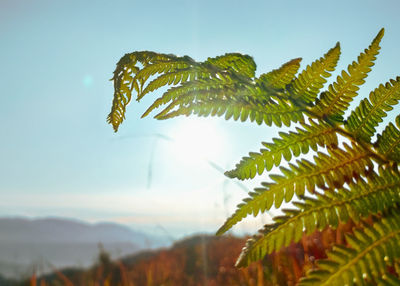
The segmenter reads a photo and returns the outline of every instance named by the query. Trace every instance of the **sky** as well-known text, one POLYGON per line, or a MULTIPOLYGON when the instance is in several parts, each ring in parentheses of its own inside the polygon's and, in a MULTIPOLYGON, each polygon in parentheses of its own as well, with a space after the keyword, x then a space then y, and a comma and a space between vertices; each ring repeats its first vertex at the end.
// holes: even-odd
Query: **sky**
MULTIPOLYGON (((47 216, 68 217, 92 222, 107 221, 122 223, 143 231, 166 232, 175 238, 195 232, 215 232, 246 194, 245 189, 250 189, 268 179, 266 175, 241 185, 224 177, 221 171, 230 169, 250 151, 259 151, 262 141, 270 141, 281 129, 214 118, 177 118, 165 121, 139 117, 162 91, 149 95, 139 103, 133 101, 117 134, 105 120, 111 108, 113 88, 110 78, 117 62, 125 53, 145 50, 189 56, 200 61, 229 52, 238 52, 251 55, 257 63, 257 75, 267 72, 294 58, 303 57, 302 68, 321 56, 340 40, 342 51, 338 70, 346 68, 371 41, 383 26, 385 30, 381 54, 354 104, 380 84, 400 74, 400 58, 398 54, 400 43, 400 2, 393 0, 285 1, 187 1, 181 0, 159 1, 112 1, 0 0, 0 7, 0 201, 0 216, 42 217, 47 216)), ((238 225, 236 229, 244 231, 266 220, 261 217, 255 221, 238 225)))

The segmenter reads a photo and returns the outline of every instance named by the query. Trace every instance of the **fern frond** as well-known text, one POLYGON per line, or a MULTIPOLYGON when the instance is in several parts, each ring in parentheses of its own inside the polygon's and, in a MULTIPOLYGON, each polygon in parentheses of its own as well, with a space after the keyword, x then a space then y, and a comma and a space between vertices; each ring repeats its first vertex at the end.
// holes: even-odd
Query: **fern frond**
POLYGON ((143 91, 139 94, 138 99, 139 100, 147 94, 166 85, 175 85, 186 82, 188 80, 196 80, 204 78, 209 78, 214 75, 209 71, 200 66, 196 66, 192 67, 187 67, 183 69, 178 69, 171 72, 165 73, 150 82, 143 91))
POLYGON ((267 88, 282 89, 293 80, 300 66, 301 58, 296 58, 284 64, 278 69, 273 70, 269 73, 263 74, 257 79, 257 83, 263 85, 267 88))
MULTIPOLYGON (((303 119, 304 108, 292 105, 291 103, 282 99, 269 100, 262 103, 252 100, 251 94, 241 96, 241 90, 236 91, 234 97, 228 97, 224 95, 214 98, 209 98, 218 91, 208 90, 204 93, 209 97, 205 100, 194 100, 199 93, 194 94, 192 99, 186 96, 184 100, 190 100, 194 101, 187 104, 180 101, 174 101, 166 109, 156 116, 157 119, 166 119, 182 115, 187 116, 191 114, 195 114, 199 116, 220 116, 225 115, 226 120, 232 118, 236 120, 240 119, 242 122, 250 119, 251 123, 255 121, 259 124, 266 123, 269 127, 273 124, 280 127, 283 124, 290 127, 291 122, 297 122, 303 119), (177 110, 173 110, 176 106, 177 110)), ((245 94, 249 89, 243 89, 245 94)))
POLYGON ((220 78, 200 79, 184 83, 180 86, 169 89, 164 95, 155 101, 142 116, 143 117, 148 115, 151 111, 160 106, 169 102, 171 103, 154 118, 160 118, 175 108, 179 109, 191 105, 202 102, 206 103, 212 100, 222 99, 228 102, 231 100, 237 101, 242 100, 247 101, 251 101, 258 104, 263 105, 267 104, 271 95, 261 90, 251 82, 240 82, 227 78, 222 77, 220 78))
POLYGON ((145 94, 166 85, 176 84, 185 82, 188 80, 193 81, 197 79, 216 77, 234 77, 235 74, 242 75, 249 78, 254 77, 256 66, 254 61, 250 56, 234 53, 212 58, 208 58, 206 62, 200 63, 196 62, 188 56, 180 57, 176 57, 176 60, 172 62, 157 62, 143 68, 136 74, 135 79, 144 83, 149 77, 158 73, 163 74, 151 82, 150 82, 144 91, 138 95, 138 99, 142 98, 145 94))
MULTIPOLYGON (((343 116, 374 64, 384 32, 383 28, 367 48, 319 96, 320 90, 336 67, 340 54, 339 43, 319 59, 315 61, 298 74, 301 58, 294 59, 284 64, 279 68, 256 77, 256 64, 250 56, 237 53, 231 53, 198 62, 187 56, 182 57, 145 51, 127 54, 120 59, 114 72, 114 96, 111 111, 107 119, 116 132, 124 119, 127 106, 136 92, 138 100, 162 87, 169 88, 144 112, 143 117, 158 108, 155 119, 166 119, 181 115, 220 116, 230 119, 280 126, 290 126, 292 122, 299 122, 299 127, 287 133, 282 132, 269 143, 265 143, 258 153, 253 152, 239 162, 232 171, 225 172, 229 178, 248 179, 282 164, 282 160, 288 161, 288 167, 280 167, 280 175, 269 175, 270 182, 264 183, 248 195, 216 233, 223 234, 248 215, 256 215, 273 207, 280 208, 283 202, 290 203, 295 194, 302 201, 293 203, 294 209, 283 209, 283 215, 272 218, 273 222, 248 241, 237 262, 237 266, 245 266, 270 254, 265 261, 290 255, 299 249, 310 248, 308 243, 299 244, 300 239, 309 240, 322 235, 335 233, 339 245, 329 252, 328 259, 317 262, 317 270, 310 272, 300 285, 346 285, 361 284, 400 285, 400 134, 400 115, 379 134, 375 143, 370 142, 379 124, 400 100, 400 77, 379 86, 366 97, 345 121, 343 116), (292 158, 309 153, 311 149, 316 152, 312 162, 302 158, 292 163, 292 158), (351 225, 359 225, 352 235, 348 235, 351 225), (309 122, 305 123, 304 117, 309 117, 309 122), (347 139, 351 141, 351 145, 344 143, 347 139), (305 198, 306 191, 312 195, 305 198)), ((299 279, 305 269, 311 267, 311 260, 301 265, 294 260, 293 265, 296 273, 291 281, 299 279)), ((323 239, 323 251, 303 253, 317 258, 324 257, 332 242, 323 239)))
POLYGON ((289 90, 294 100, 300 98, 305 101, 309 103, 314 102, 314 101, 318 94, 320 89, 323 87, 326 82, 326 78, 327 78, 331 75, 330 72, 334 71, 340 56, 340 45, 338 42, 336 46, 331 49, 322 57, 306 67, 291 84, 289 90))
POLYGON ((379 133, 377 137, 376 147, 379 153, 386 157, 387 159, 392 160, 400 164, 400 115, 396 117, 396 122, 397 128, 391 123, 388 124, 380 136, 379 133))
POLYGON ((117 132, 119 125, 124 121, 126 107, 129 103, 131 101, 133 88, 139 94, 145 82, 150 76, 158 71, 153 70, 137 79, 136 75, 140 72, 142 66, 144 68, 154 64, 160 63, 159 69, 162 71, 168 67, 173 62, 179 61, 179 58, 173 55, 169 55, 146 51, 142 51, 140 52, 134 52, 123 56, 118 63, 112 79, 114 83, 114 96, 111 111, 107 118, 108 123, 112 124, 114 131, 117 132))
POLYGON ((344 143, 345 150, 339 149, 329 149, 329 155, 319 152, 315 159, 315 164, 303 159, 297 162, 297 166, 289 163, 290 169, 281 167, 282 175, 269 175, 275 183, 263 183, 263 188, 255 189, 255 192, 250 193, 250 197, 245 199, 243 203, 239 204, 235 212, 216 233, 219 235, 227 231, 234 225, 250 214, 256 216, 259 212, 263 212, 270 209, 274 203, 276 208, 280 207, 283 201, 289 202, 295 193, 299 197, 303 196, 306 188, 310 193, 314 193, 316 187, 333 189, 342 187, 345 182, 351 182, 353 179, 365 174, 374 168, 370 159, 370 153, 355 145, 351 147, 344 143))
MULTIPOLYGON (((235 53, 225 54, 225 55, 213 58, 209 58, 203 63, 198 63, 186 56, 180 59, 180 61, 174 62, 172 66, 162 67, 155 70, 153 66, 161 65, 159 64, 155 64, 146 68, 149 69, 153 69, 151 76, 157 72, 163 74, 148 84, 145 89, 140 95, 138 99, 142 98, 146 94, 166 85, 175 85, 188 81, 186 80, 193 81, 201 79, 206 79, 220 77, 234 77, 235 74, 240 74, 251 79, 255 75, 256 65, 251 56, 235 53)), ((137 76, 146 71, 146 69, 142 69, 137 76)))
POLYGON ((241 74, 247 77, 251 78, 255 76, 256 64, 251 56, 247 55, 243 55, 239 53, 228 53, 224 55, 212 58, 208 58, 205 64, 210 64, 223 70, 231 70, 235 73, 241 74))
MULTIPOLYGON (((133 79, 136 83, 137 82, 140 88, 137 90, 137 100, 139 100, 144 96, 143 91, 145 84, 150 77, 159 74, 165 74, 163 75, 171 74, 171 78, 174 74, 184 73, 196 67, 196 63, 192 58, 185 56, 187 57, 176 57, 172 60, 164 61, 166 60, 160 60, 143 66, 143 68, 138 67, 139 69, 135 75, 133 79)), ((166 84, 168 84, 169 78, 166 84)))
POLYGON ((323 147, 331 145, 337 145, 338 141, 335 128, 323 122, 315 122, 310 119, 310 125, 305 123, 301 123, 302 128, 296 128, 297 132, 288 132, 290 133, 279 132, 280 138, 274 138, 272 143, 261 142, 268 149, 261 149, 259 153, 251 152, 248 157, 243 157, 234 169, 225 173, 228 177, 242 179, 254 178, 257 173, 261 175, 264 170, 270 171, 274 165, 279 167, 282 157, 289 162, 293 156, 297 157, 301 154, 307 154, 310 148, 317 152, 318 146, 323 147))
POLYGON ((173 108, 182 104, 187 104, 193 101, 197 98, 208 98, 218 96, 218 95, 223 96, 232 95, 234 90, 240 85, 232 81, 227 81, 220 79, 199 79, 197 80, 185 82, 179 86, 171 88, 164 93, 160 98, 156 99, 152 105, 148 108, 142 116, 142 118, 148 115, 149 113, 163 105, 170 103, 170 106, 163 110, 160 114, 165 114, 173 108))
POLYGON ((380 277, 379 277, 376 279, 377 285, 382 286, 396 286, 400 285, 400 279, 396 276, 388 272, 386 272, 380 277))
POLYGON ((387 116, 386 112, 392 110, 394 105, 396 105, 400 99, 400 77, 397 77, 396 80, 391 80, 384 85, 382 84, 369 95, 369 100, 366 98, 360 102, 360 104, 351 114, 347 120, 345 126, 355 137, 369 143, 371 138, 375 133, 375 127, 381 122, 383 118, 387 116))
POLYGON ((338 226, 339 221, 345 223, 350 219, 356 222, 363 218, 367 218, 370 214, 376 214, 400 203, 400 178, 399 173, 395 173, 390 169, 380 169, 378 174, 369 175, 367 182, 360 180, 356 183, 350 184, 350 190, 340 189, 336 192, 325 192, 325 194, 318 194, 316 198, 305 198, 303 202, 293 203, 298 209, 283 210, 285 215, 274 218, 275 223, 271 226, 267 225, 265 229, 261 230, 259 234, 248 240, 245 247, 237 261, 237 266, 241 267, 249 265, 250 263, 261 259, 266 255, 278 250, 282 247, 286 247, 293 242, 298 242, 305 231, 308 236, 317 229, 321 231, 328 226, 335 228, 338 226))
MULTIPOLYGON (((254 60, 249 56, 236 53, 228 54, 214 58, 209 58, 204 63, 199 63, 187 56, 179 57, 172 55, 159 54, 145 51, 128 54, 121 58, 114 73, 114 96, 112 109, 108 117, 108 122, 112 124, 115 132, 124 119, 126 107, 131 100, 133 88, 137 93, 137 100, 139 100, 148 93, 167 85, 175 85, 196 81, 202 79, 229 80, 236 83, 243 83, 252 82, 252 77, 254 77, 256 66, 254 60), (149 78, 158 74, 161 74, 150 82, 145 86, 149 78)), ((165 97, 152 106, 153 110, 160 103, 165 103, 165 97)))
POLYGON ((328 253, 328 259, 317 261, 319 269, 309 272, 306 278, 300 280, 299 285, 343 285, 364 284, 366 280, 374 280, 381 277, 387 272, 387 267, 393 265, 394 259, 400 258, 400 216, 393 211, 371 226, 366 225, 363 229, 356 229, 353 235, 347 235, 346 239, 350 247, 339 245, 334 246, 333 250, 328 253))
POLYGON ((370 72, 380 48, 379 44, 384 34, 384 29, 382 29, 372 42, 368 49, 367 49, 358 56, 357 62, 354 62, 348 66, 347 72, 343 70, 340 76, 337 77, 336 82, 330 84, 327 91, 321 93, 320 99, 312 109, 312 111, 323 117, 332 117, 337 120, 341 121, 344 113, 352 100, 357 94, 359 88, 358 86, 364 83, 364 80, 369 72, 370 72))

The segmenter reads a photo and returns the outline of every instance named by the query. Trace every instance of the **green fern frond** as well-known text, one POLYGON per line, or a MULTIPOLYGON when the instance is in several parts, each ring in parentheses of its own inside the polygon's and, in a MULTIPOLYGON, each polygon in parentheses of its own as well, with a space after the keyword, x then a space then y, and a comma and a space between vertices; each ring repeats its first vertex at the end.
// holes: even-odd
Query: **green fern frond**
POLYGON ((206 62, 200 63, 196 62, 188 56, 178 57, 173 61, 162 61, 146 66, 137 73, 135 77, 136 80, 141 82, 143 87, 144 83, 149 77, 158 73, 162 75, 155 79, 146 86, 146 89, 138 94, 138 99, 140 99, 146 94, 166 85, 176 85, 187 81, 188 80, 193 81, 199 79, 222 77, 234 77, 235 74, 242 75, 249 78, 254 77, 256 66, 254 61, 250 56, 234 53, 212 58, 208 58, 206 62))
POLYGON ((168 90, 149 107, 142 116, 142 118, 148 115, 149 113, 163 105, 170 103, 170 106, 164 109, 160 114, 165 114, 175 107, 181 104, 187 104, 193 101, 197 98, 207 98, 219 96, 224 97, 233 95, 235 90, 241 85, 232 81, 230 81, 219 79, 212 78, 214 79, 201 79, 190 81, 185 82, 179 86, 173 87, 168 90))
POLYGON ((280 207, 283 201, 290 202, 295 192, 298 197, 304 196, 306 188, 310 193, 314 193, 316 187, 333 189, 342 187, 345 182, 351 182, 355 178, 364 175, 368 172, 373 169, 373 167, 369 152, 355 145, 351 147, 344 143, 345 150, 339 149, 328 149, 329 155, 320 152, 314 158, 315 164, 303 159, 297 162, 297 166, 289 163, 290 169, 281 167, 280 169, 283 175, 269 175, 275 183, 263 183, 263 188, 259 188, 250 193, 250 197, 245 199, 243 203, 239 204, 234 214, 228 218, 222 227, 217 231, 217 235, 223 234, 227 231, 234 225, 250 214, 256 216, 259 212, 263 212, 270 209, 274 203, 276 208, 280 207))
POLYGON ((331 49, 322 57, 306 67, 291 84, 289 90, 295 100, 299 98, 309 103, 313 102, 317 96, 320 90, 326 82, 326 78, 328 78, 331 74, 330 72, 334 71, 340 56, 340 45, 338 42, 335 47, 331 49))
POLYGON ((253 261, 261 260, 266 255, 278 250, 282 247, 286 247, 293 242, 298 242, 305 231, 308 236, 317 229, 321 231, 328 226, 336 229, 339 221, 345 223, 350 219, 356 222, 372 214, 376 214, 392 207, 400 202, 400 178, 399 174, 390 169, 380 169, 378 174, 369 175, 367 182, 360 180, 356 183, 350 184, 350 190, 344 189, 340 189, 336 192, 325 192, 325 194, 318 194, 316 198, 304 198, 304 202, 293 203, 298 209, 283 210, 286 215, 274 217, 274 221, 273 228, 269 225, 258 234, 248 240, 245 247, 237 261, 237 266, 241 267, 249 265, 253 261))
POLYGON ((336 82, 330 84, 327 91, 321 93, 320 99, 312 109, 312 111, 323 117, 332 117, 337 120, 341 120, 344 113, 352 100, 357 94, 359 88, 358 86, 364 83, 364 80, 369 72, 370 72, 380 48, 379 44, 384 34, 384 29, 382 29, 372 42, 368 49, 359 55, 357 62, 354 62, 348 66, 348 71, 342 71, 341 76, 337 77, 336 82))
POLYGON ((267 88, 282 89, 293 80, 300 66, 301 58, 296 58, 284 64, 278 69, 276 69, 268 73, 262 75, 257 79, 257 83, 263 85, 267 88))
POLYGON ((210 64, 223 70, 232 70, 236 73, 238 73, 250 78, 254 77, 256 69, 256 64, 251 56, 247 55, 243 55, 238 53, 228 53, 224 55, 212 58, 208 58, 205 64, 210 64))
POLYGON ((369 95, 369 100, 366 98, 360 102, 360 104, 351 114, 347 120, 345 127, 357 138, 369 143, 371 138, 375 133, 375 127, 387 116, 386 112, 392 110, 394 105, 396 105, 400 99, 400 77, 397 77, 396 80, 391 80, 384 85, 382 84, 369 95))
POLYGON ((175 85, 186 82, 187 80, 192 81, 203 79, 222 77, 235 77, 235 74, 242 75, 251 79, 255 75, 256 65, 253 59, 249 56, 236 53, 232 53, 213 58, 209 58, 203 63, 198 63, 186 56, 181 58, 177 61, 166 66, 159 63, 149 66, 141 70, 136 76, 140 78, 142 72, 146 75, 153 75, 156 73, 163 73, 163 74, 149 83, 137 99, 141 98, 146 94, 166 85, 175 85), (151 73, 145 71, 150 68, 151 73), (153 69, 155 65, 157 69, 153 69))
MULTIPOLYGON (((372 42, 324 92, 319 92, 336 67, 340 54, 339 43, 297 75, 301 59, 294 59, 284 64, 279 68, 256 78, 256 64, 250 56, 237 53, 231 53, 198 62, 187 56, 181 57, 144 51, 127 54, 120 59, 114 72, 114 96, 111 111, 107 119, 116 132, 124 119, 126 108, 135 92, 138 100, 162 87, 169 87, 144 113, 143 118, 156 109, 160 110, 155 119, 166 119, 181 115, 220 116, 230 119, 280 126, 298 122, 300 127, 286 133, 282 132, 269 143, 263 143, 263 148, 257 153, 253 152, 239 162, 232 171, 225 172, 229 178, 247 179, 281 165, 283 159, 288 162, 288 168, 280 167, 280 175, 269 175, 270 182, 264 183, 248 195, 216 233, 223 234, 248 215, 256 215, 273 207, 280 208, 283 202, 289 203, 295 195, 302 200, 293 204, 296 208, 283 210, 283 215, 274 217, 274 222, 265 226, 261 232, 248 241, 237 262, 237 266, 244 266, 269 254, 285 255, 288 246, 301 240, 317 230, 322 231, 334 229, 341 225, 354 223, 358 225, 353 235, 347 235, 344 243, 334 248, 328 255, 328 259, 316 263, 318 268, 301 281, 301 285, 349 285, 358 284, 399 285, 400 265, 400 125, 400 114, 394 123, 389 123, 373 145, 370 141, 376 132, 376 128, 400 100, 400 77, 376 88, 359 105, 345 121, 343 116, 374 64, 384 32, 383 28, 372 42), (292 158, 311 152, 310 148, 316 152, 313 163, 303 158, 291 163, 292 158), (371 226, 365 222, 373 220, 377 223, 371 226), (312 195, 305 198, 306 191, 312 195), (309 118, 309 123, 305 123, 305 117, 309 118)), ((301 269, 296 274, 297 279, 301 274, 301 269)), ((308 268, 309 264, 301 267, 308 268)))
POLYGON ((187 113, 188 106, 197 105, 203 103, 208 103, 213 100, 221 99, 228 103, 231 101, 239 102, 237 101, 251 102, 255 105, 263 106, 268 104, 270 97, 275 95, 263 91, 250 81, 238 81, 223 77, 221 78, 215 78, 196 80, 184 83, 180 86, 172 88, 169 90, 161 97, 154 102, 143 115, 144 116, 148 115, 153 110, 161 105, 170 102, 168 106, 157 115, 154 117, 159 119, 175 108, 183 114, 187 113), (184 108, 180 111, 178 110, 184 108))
POLYGON ((140 70, 154 64, 160 63, 160 73, 174 62, 179 61, 179 58, 173 55, 169 55, 146 51, 141 52, 136 52, 124 55, 117 64, 114 74, 112 79, 114 83, 114 96, 111 111, 107 118, 108 123, 112 124, 114 131, 117 132, 119 125, 124 121, 126 107, 129 103, 131 101, 133 88, 139 94, 145 82, 153 72, 155 73, 158 71, 152 71, 139 78, 136 77, 140 70))
POLYGON ((214 75, 209 71, 200 66, 195 66, 193 67, 187 67, 183 69, 178 69, 171 72, 165 73, 150 82, 146 87, 140 94, 138 97, 138 101, 147 94, 166 85, 175 85, 186 82, 188 80, 196 80, 205 78, 209 78, 214 75))
MULTIPOLYGON (((144 95, 143 90, 147 81, 151 76, 155 76, 157 74, 167 75, 171 74, 170 78, 175 74, 177 78, 180 73, 184 74, 192 69, 196 67, 196 63, 192 58, 185 56, 187 57, 178 57, 173 60, 165 61, 161 60, 144 66, 135 74, 133 80, 138 83, 139 89, 135 91, 137 91, 137 100, 140 100, 144 95)), ((169 78, 165 84, 167 84, 170 80, 169 78)), ((173 79, 172 82, 176 79, 173 79)), ((153 86, 155 85, 153 82, 153 86)))
MULTIPOLYGON (((126 107, 131 100, 133 88, 137 93, 137 101, 147 94, 167 85, 176 85, 185 83, 188 81, 193 82, 203 79, 210 79, 235 82, 235 84, 252 83, 256 67, 255 63, 250 56, 236 53, 228 54, 214 58, 209 58, 204 63, 199 63, 187 56, 181 57, 144 51, 146 52, 137 52, 125 55, 118 63, 112 79, 114 82, 114 97, 111 111, 108 117, 108 122, 112 124, 115 131, 117 131, 125 116, 126 107), (150 82, 146 85, 148 79, 158 74, 161 74, 150 82)), ((168 102, 164 96, 144 114, 148 114, 153 109, 168 102)))
POLYGON ((379 133, 377 137, 376 147, 379 153, 390 160, 400 163, 400 115, 396 117, 396 122, 397 128, 391 123, 388 124, 380 136, 379 133))
POLYGON ((228 177, 242 179, 254 178, 257 173, 261 175, 265 169, 268 171, 272 169, 273 165, 278 166, 280 165, 282 156, 285 160, 290 161, 293 156, 297 157, 301 154, 307 154, 310 148, 317 152, 318 146, 323 147, 333 145, 337 145, 338 141, 335 128, 330 125, 323 122, 315 122, 310 119, 310 125, 305 123, 301 123, 302 128, 296 128, 297 132, 288 132, 290 133, 279 132, 280 138, 274 138, 272 143, 261 142, 268 149, 261 149, 259 153, 249 153, 249 157, 243 157, 234 169, 225 173, 228 177))
POLYGON ((377 278, 376 281, 378 286, 396 286, 400 285, 400 279, 396 276, 388 272, 387 272, 382 275, 382 276, 377 278))
POLYGON ((394 259, 400 258, 400 216, 394 212, 390 214, 386 215, 372 226, 367 225, 362 229, 356 229, 353 235, 347 235, 346 239, 350 247, 339 245, 334 246, 333 250, 328 253, 328 259, 317 261, 318 269, 307 274, 306 278, 300 280, 299 285, 305 286, 310 285, 361 285, 368 281, 373 281, 378 278, 383 278, 388 266, 392 266, 394 259))
MULTIPOLYGON (((249 119, 252 122, 256 121, 260 126, 263 122, 269 126, 273 124, 279 127, 283 125, 290 126, 291 122, 297 122, 303 119, 304 108, 292 105, 290 102, 279 99, 274 101, 270 100, 263 104, 244 99, 245 98, 230 98, 226 99, 220 98, 210 99, 186 104, 182 104, 175 110, 170 110, 177 105, 175 101, 163 111, 155 117, 159 119, 163 120, 182 115, 189 116, 191 113, 199 116, 220 116, 225 115, 225 119, 227 120, 231 119, 245 121, 249 119)), ((210 95, 209 90, 206 94, 210 95)))

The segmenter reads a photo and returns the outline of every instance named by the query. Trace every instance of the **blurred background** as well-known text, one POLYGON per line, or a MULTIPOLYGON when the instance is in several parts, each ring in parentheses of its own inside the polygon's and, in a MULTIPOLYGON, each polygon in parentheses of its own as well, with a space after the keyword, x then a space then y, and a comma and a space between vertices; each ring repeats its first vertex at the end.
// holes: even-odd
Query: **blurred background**
MULTIPOLYGON (((303 57, 302 68, 321 56, 340 40, 342 55, 337 71, 346 68, 370 42, 382 26, 386 30, 381 53, 360 94, 366 97, 378 84, 400 75, 400 58, 398 54, 400 39, 399 2, 394 0, 376 1, 288 1, 187 1, 181 0, 159 1, 108 1, 0 0, 0 6, 0 232, 0 274, 9 278, 32 273, 32 265, 41 265, 37 271, 48 272, 52 265, 57 268, 74 265, 87 267, 95 262, 100 247, 116 258, 143 250, 170 246, 175 242, 198 233, 213 234, 251 189, 269 178, 265 175, 250 182, 238 182, 225 177, 222 172, 230 169, 250 151, 259 151, 262 141, 270 141, 280 131, 287 130, 214 118, 177 118, 165 121, 139 117, 163 90, 148 95, 139 103, 132 101, 119 132, 115 133, 106 122, 113 96, 112 73, 120 57, 129 52, 146 50, 190 56, 199 62, 231 51, 251 55, 257 63, 257 75, 267 72, 296 57, 303 57)), ((235 227, 232 234, 239 236, 254 232, 277 212, 273 210, 264 216, 246 220, 235 227)))

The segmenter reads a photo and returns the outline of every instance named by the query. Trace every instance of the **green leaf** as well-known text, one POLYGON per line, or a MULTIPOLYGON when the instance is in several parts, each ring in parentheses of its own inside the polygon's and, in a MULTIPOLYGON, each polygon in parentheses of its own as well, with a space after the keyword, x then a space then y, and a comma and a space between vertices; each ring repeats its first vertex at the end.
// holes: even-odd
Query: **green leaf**
POLYGON ((296 58, 284 64, 278 69, 276 69, 268 73, 261 75, 257 81, 260 84, 267 88, 282 89, 293 80, 300 66, 301 58, 296 58))
POLYGON ((337 119, 341 118, 352 100, 357 94, 359 88, 358 86, 364 83, 364 80, 369 72, 370 72, 380 48, 379 44, 384 34, 384 29, 382 29, 372 42, 368 49, 359 55, 357 61, 349 65, 347 71, 342 71, 341 76, 338 76, 335 82, 329 85, 328 90, 322 93, 316 105, 312 110, 320 116, 329 117, 333 117, 337 119))
POLYGON ((311 148, 316 151, 315 145, 322 147, 334 145, 335 146, 338 144, 336 132, 335 128, 323 122, 315 122, 310 119, 310 125, 304 123, 300 123, 303 128, 296 128, 297 132, 280 133, 280 138, 274 138, 272 143, 262 143, 267 149, 261 149, 259 153, 251 152, 248 157, 243 157, 241 161, 236 165, 234 169, 225 173, 228 177, 233 178, 244 179, 253 178, 258 173, 260 176, 264 170, 270 171, 274 162, 275 166, 279 166, 282 155, 286 161, 290 161, 293 156, 297 157, 301 154, 307 154, 311 148), (249 172, 247 170, 255 168, 257 172, 249 172))
POLYGON ((388 124, 380 136, 379 133, 377 137, 376 147, 380 154, 386 158, 395 162, 400 163, 400 116, 397 116, 396 119, 397 128, 391 123, 388 124))
MULTIPOLYGON (((398 259, 400 255, 396 253, 390 252, 386 246, 391 245, 395 248, 400 248, 400 219, 397 208, 392 211, 372 226, 365 225, 364 228, 356 231, 356 235, 347 235, 347 240, 351 242, 352 247, 338 246, 334 247, 332 251, 328 252, 328 260, 331 267, 323 273, 316 271, 309 272, 305 278, 301 279, 299 286, 314 285, 338 285, 342 284, 343 278, 348 277, 347 279, 352 284, 357 284, 364 283, 365 278, 382 279, 386 273, 386 267, 394 264, 386 258, 392 256, 398 259), (373 255, 376 251, 380 255, 373 255), (362 273, 362 269, 367 270, 362 273)), ((326 262, 323 260, 317 262, 318 266, 326 268, 326 262)))
POLYGON ((292 198, 295 192, 298 197, 304 195, 306 187, 309 193, 314 193, 316 187, 323 188, 327 187, 333 189, 341 187, 346 182, 350 182, 352 178, 355 178, 361 175, 365 175, 372 166, 369 152, 355 145, 351 147, 345 144, 345 150, 339 149, 329 150, 329 155, 319 152, 315 159, 315 164, 304 159, 297 162, 297 165, 290 164, 288 169, 281 167, 280 169, 283 175, 269 175, 275 183, 266 183, 254 193, 250 193, 250 197, 245 199, 244 203, 239 204, 235 213, 230 217, 227 220, 217 233, 219 235, 227 231, 234 225, 251 213, 258 213, 261 208, 269 210, 274 203, 276 208, 279 208, 284 198, 285 202, 289 202, 292 198))
POLYGON ((336 46, 329 50, 325 55, 308 66, 299 75, 296 79, 294 79, 289 88, 290 93, 295 101, 298 97, 306 102, 313 102, 318 95, 319 91, 324 85, 326 83, 326 79, 331 75, 330 72, 334 71, 340 56, 340 45, 338 42, 336 46))
POLYGON ((384 120, 382 118, 387 116, 386 112, 391 111, 400 99, 400 77, 397 77, 396 80, 392 80, 384 85, 382 84, 369 95, 369 100, 367 99, 362 100, 359 105, 351 114, 347 120, 345 126, 347 130, 354 134, 355 137, 360 139, 365 142, 370 142, 370 138, 375 134, 375 127, 384 120))
POLYGON ((368 181, 360 181, 350 184, 350 190, 344 189, 340 189, 336 192, 327 192, 324 194, 318 194, 315 199, 305 197, 303 203, 296 203, 297 209, 283 210, 286 215, 274 218, 273 229, 272 231, 269 224, 249 241, 244 249, 237 263, 240 266, 248 266, 251 262, 262 259, 265 255, 281 250, 276 245, 275 241, 282 236, 286 240, 285 247, 293 242, 297 242, 301 239, 304 229, 308 234, 318 230, 322 231, 328 225, 333 228, 337 227, 339 221, 345 223, 350 219, 357 222, 361 218, 365 219, 370 215, 385 211, 399 203, 400 203, 400 178, 399 174, 389 169, 380 169, 378 174, 374 173, 368 176, 368 181), (383 203, 375 205, 376 201, 383 203), (342 215, 345 211, 346 215, 342 215), (325 213, 328 215, 320 215, 325 213))

